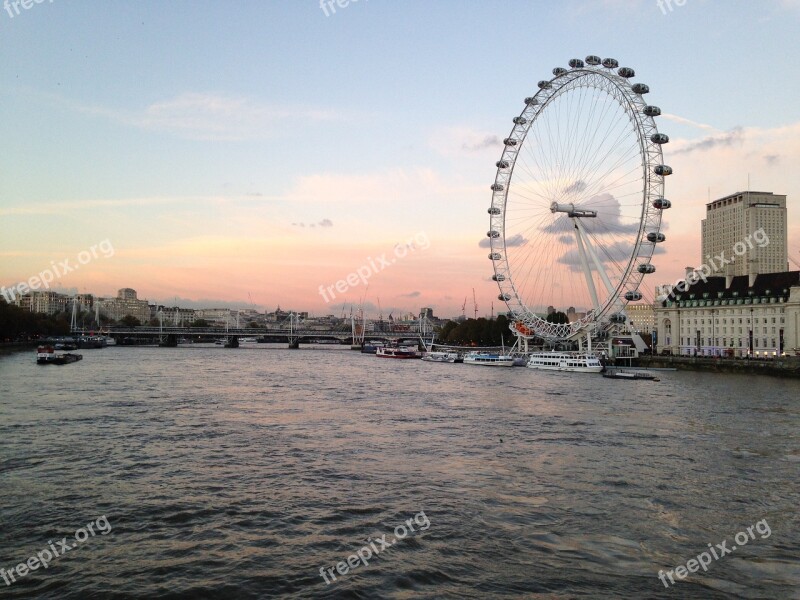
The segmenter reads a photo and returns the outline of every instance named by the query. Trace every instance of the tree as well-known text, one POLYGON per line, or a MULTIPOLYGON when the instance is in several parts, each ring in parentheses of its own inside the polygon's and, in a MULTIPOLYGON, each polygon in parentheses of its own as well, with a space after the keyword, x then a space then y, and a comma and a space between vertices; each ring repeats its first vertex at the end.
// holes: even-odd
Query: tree
POLYGON ((248 328, 258 328, 259 326, 257 322, 256 321, 252 321, 248 324, 248 328))
POLYGON ((125 315, 120 321, 121 324, 127 327, 133 328, 142 325, 139 319, 131 315, 125 315))
POLYGON ((8 304, 4 299, 0 297, 0 342, 19 340, 23 341, 45 335, 63 335, 68 333, 70 329, 68 321, 64 312, 57 315, 48 315, 41 313, 33 313, 17 306, 8 304))
POLYGON ((209 323, 204 319, 197 319, 189 325, 191 326, 189 327, 196 328, 207 328, 209 327, 209 323))

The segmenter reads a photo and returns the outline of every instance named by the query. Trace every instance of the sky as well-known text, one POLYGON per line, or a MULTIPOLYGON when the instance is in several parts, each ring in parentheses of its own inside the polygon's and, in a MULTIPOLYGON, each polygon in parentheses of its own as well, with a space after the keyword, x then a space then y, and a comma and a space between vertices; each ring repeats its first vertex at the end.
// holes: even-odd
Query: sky
POLYGON ((354 304, 397 314, 430 306, 439 317, 473 313, 473 288, 480 316, 504 310, 484 246, 495 166, 515 116, 553 68, 592 54, 615 58, 651 87, 647 101, 662 108, 657 127, 672 140, 664 148, 665 162, 674 168, 665 190, 674 207, 666 213, 664 252, 653 257, 658 272, 644 279, 647 288, 677 280, 686 266, 700 264, 700 224, 707 201, 748 188, 788 195, 790 253, 800 261, 800 136, 799 1, 637 0, 492 1, 464 0, 362 0, 320 5, 318 0, 274 0, 261 2, 45 0, 29 6, 6 4, 0 14, 0 285, 9 286, 48 270, 56 271, 51 288, 107 296, 126 286, 137 290, 140 298, 186 306, 232 306, 304 310, 316 315, 341 314, 354 304))

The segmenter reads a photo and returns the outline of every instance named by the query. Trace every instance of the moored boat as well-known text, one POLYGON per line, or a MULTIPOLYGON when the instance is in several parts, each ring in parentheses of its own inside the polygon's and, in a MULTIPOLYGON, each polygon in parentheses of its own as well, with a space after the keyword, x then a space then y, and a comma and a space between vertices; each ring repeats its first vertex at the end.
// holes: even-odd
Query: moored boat
POLYGON ((597 356, 584 352, 566 352, 552 351, 550 352, 536 352, 531 354, 528 362, 527 367, 533 369, 563 371, 574 372, 599 373, 604 369, 597 356))
POLYGON ((82 360, 82 354, 62 353, 57 353, 52 345, 46 345, 37 347, 37 364, 52 364, 61 365, 68 364, 82 360))
POLYGON ((463 363, 467 364, 487 366, 510 367, 514 366, 514 357, 510 355, 482 352, 470 352, 464 356, 463 363))
POLYGON ((459 361, 459 354, 455 352, 437 351, 431 351, 426 353, 422 356, 422 360, 428 362, 455 363, 459 361))
POLYGON ((660 381, 660 379, 651 373, 647 371, 614 369, 612 368, 603 373, 603 377, 612 379, 635 380, 645 380, 660 381))
POLYGON ((420 353, 413 348, 397 347, 391 347, 385 346, 377 349, 376 354, 377 357, 400 359, 416 359, 421 357, 420 353))

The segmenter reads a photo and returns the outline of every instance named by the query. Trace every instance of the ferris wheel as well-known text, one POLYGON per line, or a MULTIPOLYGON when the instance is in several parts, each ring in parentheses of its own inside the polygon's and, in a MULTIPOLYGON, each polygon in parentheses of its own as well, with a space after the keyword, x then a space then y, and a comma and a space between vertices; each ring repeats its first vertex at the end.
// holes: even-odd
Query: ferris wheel
POLYGON ((639 289, 645 275, 655 272, 651 259, 665 237, 661 230, 662 211, 672 206, 664 196, 664 180, 673 170, 663 162, 662 147, 670 138, 657 130, 654 118, 662 114, 659 107, 647 104, 642 97, 650 91, 646 83, 631 83, 635 70, 618 66, 617 60, 592 56, 569 60, 569 69, 553 68, 553 78, 538 82, 539 92, 525 99, 525 109, 516 117, 497 166, 490 209, 489 256, 500 291, 499 298, 507 304, 517 333, 553 340, 570 339, 603 323, 625 322, 624 305, 643 299, 639 289), (569 306, 577 309, 571 323, 551 323, 546 316, 554 310, 566 311, 569 306))

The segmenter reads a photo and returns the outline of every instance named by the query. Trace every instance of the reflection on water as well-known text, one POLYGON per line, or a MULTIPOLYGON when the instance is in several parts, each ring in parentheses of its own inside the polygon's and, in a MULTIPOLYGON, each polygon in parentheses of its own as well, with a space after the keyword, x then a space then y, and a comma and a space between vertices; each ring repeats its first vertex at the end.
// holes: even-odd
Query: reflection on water
POLYGON ((799 598, 798 546, 800 381, 713 374, 664 373, 660 382, 607 380, 598 376, 389 360, 331 347, 295 351, 263 346, 228 350, 216 347, 116 348, 84 352, 84 361, 66 367, 37 367, 30 352, 0 358, 0 483, 2 487, 0 563, 7 570, 103 514, 114 527, 3 590, 9 598, 264 598, 268 597, 437 598, 799 598), (773 530, 667 590, 657 576, 764 518, 773 530), (422 510, 431 524, 329 586, 318 570, 336 564, 422 510))

